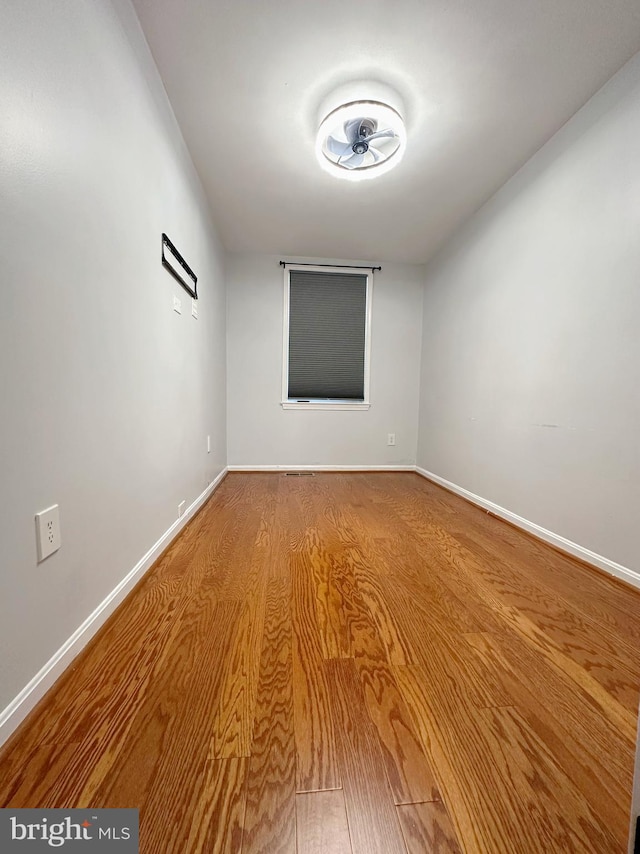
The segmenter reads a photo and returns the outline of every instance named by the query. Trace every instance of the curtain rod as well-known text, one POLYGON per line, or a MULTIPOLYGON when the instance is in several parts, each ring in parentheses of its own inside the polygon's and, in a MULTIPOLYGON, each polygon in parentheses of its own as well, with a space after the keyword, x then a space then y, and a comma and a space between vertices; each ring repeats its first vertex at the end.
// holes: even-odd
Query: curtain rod
POLYGON ((373 272, 382 270, 382 267, 380 266, 356 265, 325 264, 311 263, 287 262, 282 260, 278 264, 283 267, 288 265, 301 266, 315 266, 339 268, 354 269, 369 269, 373 272))

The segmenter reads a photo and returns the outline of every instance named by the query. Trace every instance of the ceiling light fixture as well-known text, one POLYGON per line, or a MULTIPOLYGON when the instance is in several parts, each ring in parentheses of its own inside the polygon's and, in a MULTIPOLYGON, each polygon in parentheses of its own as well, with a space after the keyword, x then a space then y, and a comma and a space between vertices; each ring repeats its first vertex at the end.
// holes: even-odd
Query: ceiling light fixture
POLYGON ((406 142, 406 134, 403 119, 395 109, 379 101, 363 100, 346 103, 330 112, 321 123, 316 140, 316 155, 322 167, 332 174, 350 180, 359 180, 375 177, 387 172, 399 163, 404 153, 406 142))

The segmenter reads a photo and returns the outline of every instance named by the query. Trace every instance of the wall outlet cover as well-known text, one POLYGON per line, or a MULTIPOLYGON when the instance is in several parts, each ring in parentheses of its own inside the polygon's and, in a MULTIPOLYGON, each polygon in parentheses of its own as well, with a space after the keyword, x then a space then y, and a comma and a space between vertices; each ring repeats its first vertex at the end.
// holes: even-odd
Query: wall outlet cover
POLYGON ((177 313, 181 314, 181 301, 177 296, 173 296, 173 310, 177 313))
POLYGON ((56 551, 61 547, 61 536, 59 514, 59 505, 54 505, 35 515, 36 525, 36 532, 38 552, 38 562, 41 562, 56 551))
POLYGON ((186 500, 183 500, 178 506, 178 517, 180 518, 183 514, 185 510, 186 506, 186 500))

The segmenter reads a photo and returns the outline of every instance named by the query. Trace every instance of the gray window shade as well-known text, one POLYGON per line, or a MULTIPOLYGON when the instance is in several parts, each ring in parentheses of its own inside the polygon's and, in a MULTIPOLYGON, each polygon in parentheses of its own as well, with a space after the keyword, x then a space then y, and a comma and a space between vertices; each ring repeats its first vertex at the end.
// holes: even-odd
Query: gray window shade
POLYGON ((364 400, 364 366, 365 352, 367 275, 359 274, 290 270, 289 328, 289 398, 310 399, 364 400))

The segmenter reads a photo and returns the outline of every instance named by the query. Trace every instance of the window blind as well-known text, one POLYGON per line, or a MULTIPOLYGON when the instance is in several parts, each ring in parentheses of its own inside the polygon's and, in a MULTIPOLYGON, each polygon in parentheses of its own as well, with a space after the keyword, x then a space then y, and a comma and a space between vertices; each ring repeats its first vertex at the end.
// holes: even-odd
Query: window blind
POLYGON ((289 282, 289 352, 288 395, 290 399, 309 399, 364 400, 364 378, 366 319, 367 276, 363 274, 291 270, 289 282))

